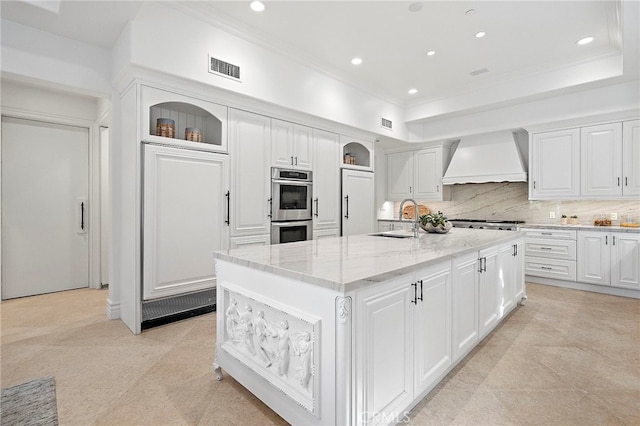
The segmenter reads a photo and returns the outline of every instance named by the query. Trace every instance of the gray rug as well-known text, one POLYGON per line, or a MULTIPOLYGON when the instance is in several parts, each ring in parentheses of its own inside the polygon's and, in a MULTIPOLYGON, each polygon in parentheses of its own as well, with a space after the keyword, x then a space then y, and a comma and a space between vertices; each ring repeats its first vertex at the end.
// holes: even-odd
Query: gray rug
POLYGON ((1 390, 0 415, 0 424, 10 426, 26 425, 31 426, 57 426, 58 422, 55 384, 54 377, 45 377, 1 390))

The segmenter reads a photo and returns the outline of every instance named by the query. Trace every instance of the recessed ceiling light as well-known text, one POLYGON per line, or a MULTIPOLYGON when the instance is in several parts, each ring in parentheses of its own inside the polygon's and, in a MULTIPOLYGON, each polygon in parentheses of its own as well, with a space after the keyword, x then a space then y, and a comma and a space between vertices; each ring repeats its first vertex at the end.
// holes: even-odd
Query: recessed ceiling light
POLYGON ((252 1, 251 0, 250 7, 251 9, 256 12, 261 12, 265 10, 265 5, 262 1, 256 0, 252 1))
POLYGON ((417 12, 421 10, 423 6, 421 2, 415 2, 411 4, 410 5, 408 9, 412 12, 417 12))
POLYGON ((426 54, 429 56, 431 56, 435 55, 436 51, 434 50, 430 50, 429 52, 428 50, 426 54))
POLYGON ((486 34, 485 32, 481 31, 475 34, 476 39, 477 38, 481 38, 485 36, 486 34))
POLYGON ((360 65, 362 63, 362 59, 358 57, 354 57, 351 61, 351 64, 356 65, 360 65))
POLYGON ((578 40, 576 43, 579 45, 585 45, 590 43, 595 40, 593 36, 588 36, 578 40))
POLYGON ((411 89, 409 89, 408 92, 410 95, 416 94, 418 91, 417 89, 413 88, 411 89))

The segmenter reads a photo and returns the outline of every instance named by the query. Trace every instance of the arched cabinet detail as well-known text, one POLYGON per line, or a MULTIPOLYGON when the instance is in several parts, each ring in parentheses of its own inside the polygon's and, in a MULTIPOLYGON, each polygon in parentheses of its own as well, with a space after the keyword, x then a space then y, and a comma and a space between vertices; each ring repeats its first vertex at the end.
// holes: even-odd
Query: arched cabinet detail
POLYGON ((341 167, 344 168, 373 171, 373 143, 366 141, 342 135, 340 136, 342 160, 341 167))
POLYGON ((164 90, 142 85, 141 90, 141 128, 143 141, 158 143, 200 150, 223 152, 227 152, 227 119, 228 111, 226 106, 220 105, 204 100, 164 90))

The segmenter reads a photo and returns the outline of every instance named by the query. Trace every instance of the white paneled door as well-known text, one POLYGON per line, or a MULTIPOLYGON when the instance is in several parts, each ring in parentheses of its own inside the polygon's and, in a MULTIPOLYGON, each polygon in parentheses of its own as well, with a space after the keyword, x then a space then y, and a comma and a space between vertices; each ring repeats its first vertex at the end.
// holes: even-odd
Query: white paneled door
POLYGON ((88 165, 89 133, 87 128, 75 127, 7 117, 2 117, 2 299, 7 299, 89 286, 88 230, 88 165))

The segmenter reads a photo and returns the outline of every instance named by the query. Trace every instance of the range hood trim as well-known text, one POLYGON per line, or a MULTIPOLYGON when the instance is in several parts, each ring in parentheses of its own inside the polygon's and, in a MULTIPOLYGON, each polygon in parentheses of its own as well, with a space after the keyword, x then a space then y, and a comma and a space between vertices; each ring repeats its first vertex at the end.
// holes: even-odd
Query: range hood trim
POLYGON ((442 180, 442 185, 449 185, 471 183, 509 182, 527 182, 528 176, 526 163, 518 146, 517 136, 522 136, 526 143, 526 133, 520 134, 510 131, 501 131, 462 138, 454 152, 446 172, 442 180))

